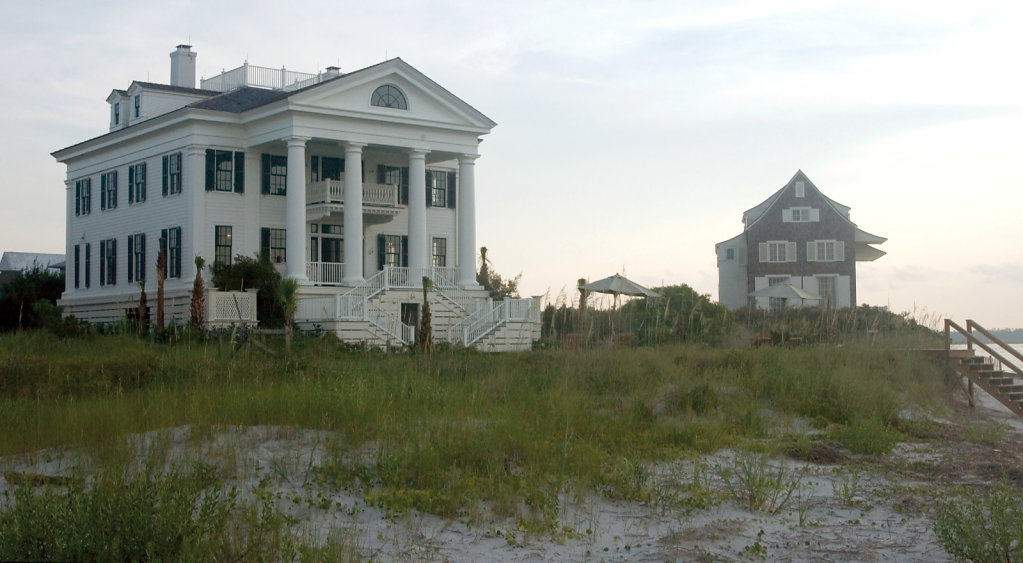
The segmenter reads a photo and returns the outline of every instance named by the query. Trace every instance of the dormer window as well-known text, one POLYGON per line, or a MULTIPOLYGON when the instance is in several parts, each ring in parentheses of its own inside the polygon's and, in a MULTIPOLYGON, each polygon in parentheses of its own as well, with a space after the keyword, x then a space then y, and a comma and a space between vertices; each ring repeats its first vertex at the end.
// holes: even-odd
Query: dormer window
POLYGON ((120 121, 120 102, 115 102, 113 106, 113 113, 114 125, 118 125, 120 121))
POLYGON ((407 110, 407 100, 404 94, 398 87, 389 84, 378 87, 373 93, 371 99, 371 105, 373 106, 403 110, 407 110))
POLYGON ((140 94, 136 94, 134 97, 134 117, 136 118, 140 117, 140 94))

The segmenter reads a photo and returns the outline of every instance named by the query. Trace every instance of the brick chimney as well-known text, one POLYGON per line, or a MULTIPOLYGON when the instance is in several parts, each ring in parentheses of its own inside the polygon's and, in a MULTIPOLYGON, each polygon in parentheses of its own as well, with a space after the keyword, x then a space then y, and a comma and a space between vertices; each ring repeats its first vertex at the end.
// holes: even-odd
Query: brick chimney
POLYGON ((170 53, 171 63, 170 85, 188 88, 195 88, 195 84, 196 66, 195 61, 197 53, 191 51, 191 45, 178 45, 175 51, 170 53))

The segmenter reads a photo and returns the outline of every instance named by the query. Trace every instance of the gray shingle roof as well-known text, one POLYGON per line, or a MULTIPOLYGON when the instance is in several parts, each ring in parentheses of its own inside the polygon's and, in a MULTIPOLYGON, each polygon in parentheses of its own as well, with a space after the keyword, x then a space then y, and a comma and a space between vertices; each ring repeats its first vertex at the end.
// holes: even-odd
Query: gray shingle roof
POLYGON ((240 87, 225 93, 206 99, 195 102, 188 106, 192 108, 235 113, 239 113, 286 98, 292 93, 290 92, 249 87, 240 87))

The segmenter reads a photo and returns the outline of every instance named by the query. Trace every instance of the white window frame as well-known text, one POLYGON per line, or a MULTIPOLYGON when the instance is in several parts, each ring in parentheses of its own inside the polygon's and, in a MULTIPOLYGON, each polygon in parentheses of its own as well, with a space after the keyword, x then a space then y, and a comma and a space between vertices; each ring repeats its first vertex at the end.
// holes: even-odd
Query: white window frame
POLYGON ((807 262, 845 262, 845 245, 844 241, 832 240, 816 240, 807 242, 807 262))
POLYGON ((793 262, 797 261, 796 243, 787 241, 767 241, 759 243, 759 257, 761 263, 780 263, 793 262))

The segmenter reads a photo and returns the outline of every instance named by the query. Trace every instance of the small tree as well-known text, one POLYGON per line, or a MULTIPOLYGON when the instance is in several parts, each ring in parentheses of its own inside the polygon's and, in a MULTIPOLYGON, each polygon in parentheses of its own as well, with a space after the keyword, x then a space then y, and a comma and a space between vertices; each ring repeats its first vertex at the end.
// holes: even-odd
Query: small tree
POLYGON ((477 276, 477 283, 487 289, 493 299, 501 299, 507 297, 518 297, 518 292, 517 288, 521 277, 521 273, 513 279, 505 280, 498 274, 491 270, 491 263, 487 256, 487 248, 482 246, 480 250, 481 256, 481 266, 477 276))
POLYGON ((200 331, 204 329, 205 304, 204 285, 202 277, 202 270, 205 264, 205 260, 200 256, 195 256, 196 275, 193 285, 190 308, 191 324, 200 331))
POLYGON ((147 310, 148 306, 147 301, 147 296, 145 290, 145 281, 139 282, 140 288, 140 297, 137 312, 138 332, 140 336, 145 335, 148 317, 147 310))
POLYGON ((276 298, 283 312, 285 325, 286 347, 290 350, 293 333, 293 322, 297 304, 296 299, 298 284, 295 279, 287 278, 278 282, 276 286, 276 298))
POLYGON ((421 351, 425 353, 431 353, 433 349, 432 320, 430 308, 428 300, 428 292, 433 284, 431 280, 424 275, 422 279, 423 287, 423 306, 418 334, 418 345, 421 351))
POLYGON ((157 300, 156 333, 159 334, 164 328, 164 287, 167 265, 166 250, 165 252, 166 243, 166 239, 161 237, 159 241, 159 250, 157 256, 156 270, 157 272, 157 300))

